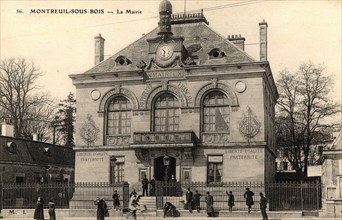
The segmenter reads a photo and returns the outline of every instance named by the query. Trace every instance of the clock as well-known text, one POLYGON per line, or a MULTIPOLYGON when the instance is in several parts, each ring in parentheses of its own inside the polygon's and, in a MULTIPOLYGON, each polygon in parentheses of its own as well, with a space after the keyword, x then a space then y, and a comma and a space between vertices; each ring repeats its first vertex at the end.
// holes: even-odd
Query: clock
POLYGON ((165 44, 163 44, 159 46, 157 50, 157 55, 160 59, 165 60, 166 60, 172 57, 173 53, 173 47, 171 45, 165 44))

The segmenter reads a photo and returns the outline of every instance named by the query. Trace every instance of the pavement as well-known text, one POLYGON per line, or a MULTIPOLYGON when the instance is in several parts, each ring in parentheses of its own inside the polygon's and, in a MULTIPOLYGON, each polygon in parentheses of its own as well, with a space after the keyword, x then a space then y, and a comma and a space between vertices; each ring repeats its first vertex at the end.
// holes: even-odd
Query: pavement
MULTIPOLYGON (((167 218, 157 217, 145 216, 137 215, 137 220, 165 220, 169 219, 182 220, 211 220, 215 219, 222 220, 257 220, 262 220, 261 216, 260 218, 255 217, 251 218, 245 217, 217 217, 213 218, 205 217, 174 217, 176 218, 168 217, 167 218)), ((300 218, 269 218, 269 220, 321 220, 319 219, 326 220, 334 220, 338 219, 341 220, 341 218, 330 218, 310 217, 304 217, 300 218)), ((59 220, 96 220, 96 217, 64 217, 58 218, 58 215, 57 218, 59 220)), ((133 220, 133 217, 129 217, 128 219, 124 216, 117 216, 113 217, 106 217, 105 220, 133 220)), ((1 218, 1 220, 31 220, 34 218, 30 217, 32 218, 1 218)))

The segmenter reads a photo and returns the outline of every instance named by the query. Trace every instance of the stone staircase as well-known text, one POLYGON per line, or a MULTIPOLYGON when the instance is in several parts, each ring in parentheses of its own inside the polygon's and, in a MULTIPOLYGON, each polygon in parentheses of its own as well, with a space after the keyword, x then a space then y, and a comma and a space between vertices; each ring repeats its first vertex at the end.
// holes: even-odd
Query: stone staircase
POLYGON ((152 196, 150 197, 146 197, 146 196, 144 197, 140 197, 139 203, 140 205, 140 209, 144 209, 144 206, 146 206, 147 210, 150 212, 155 212, 156 210, 156 197, 152 196))

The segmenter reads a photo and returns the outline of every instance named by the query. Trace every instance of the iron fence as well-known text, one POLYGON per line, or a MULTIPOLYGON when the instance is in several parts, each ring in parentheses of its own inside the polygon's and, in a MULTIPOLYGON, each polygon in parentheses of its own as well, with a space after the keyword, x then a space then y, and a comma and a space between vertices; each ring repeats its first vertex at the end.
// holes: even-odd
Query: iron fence
POLYGON ((235 198, 235 203, 234 210, 247 210, 244 194, 247 187, 254 192, 254 205, 251 209, 259 210, 259 193, 261 192, 268 198, 269 202, 268 206, 270 210, 274 211, 287 210, 316 210, 320 209, 322 204, 321 189, 321 182, 309 182, 299 181, 297 182, 274 182, 265 184, 260 182, 229 182, 217 184, 209 184, 202 182, 182 183, 169 183, 157 182, 156 187, 156 200, 157 208, 161 209, 166 201, 173 203, 180 209, 187 208, 185 201, 185 194, 188 187, 194 194, 196 190, 203 196, 200 202, 201 210, 206 208, 205 200, 206 192, 210 192, 214 199, 214 210, 228 210, 228 197, 226 192, 232 191, 235 198))
POLYGON ((45 205, 47 208, 48 201, 53 197, 57 208, 88 209, 95 208, 94 201, 98 196, 104 199, 110 208, 113 204, 112 196, 115 189, 120 196, 121 207, 124 209, 128 207, 129 197, 129 186, 127 182, 125 182, 112 184, 106 183, 55 183, 33 184, 4 184, 1 186, 0 199, 1 209, 11 209, 15 208, 22 209, 30 209, 35 207, 38 196, 42 197, 45 201, 45 205))

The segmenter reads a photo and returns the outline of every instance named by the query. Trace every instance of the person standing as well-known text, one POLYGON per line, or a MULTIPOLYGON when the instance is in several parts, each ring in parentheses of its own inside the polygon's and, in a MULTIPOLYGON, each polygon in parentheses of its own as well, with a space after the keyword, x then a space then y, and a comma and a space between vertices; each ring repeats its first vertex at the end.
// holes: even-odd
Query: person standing
POLYGON ((264 196, 262 192, 260 192, 260 203, 259 201, 260 205, 260 208, 262 216, 262 219, 264 220, 268 220, 268 217, 266 211, 268 201, 266 197, 264 196))
POLYGON ((44 200, 39 196, 37 200, 37 201, 34 214, 34 219, 40 220, 44 220, 44 200))
POLYGON ((213 196, 209 194, 211 193, 209 192, 207 192, 207 194, 205 198, 206 204, 206 208, 208 217, 214 217, 214 210, 213 205, 214 201, 213 200, 213 196))
POLYGON ((143 192, 143 196, 145 196, 145 192, 147 197, 148 195, 148 189, 149 181, 146 176, 145 174, 144 177, 142 180, 142 186, 143 192))
POLYGON ((155 184, 156 184, 155 180, 155 176, 154 175, 150 182, 150 196, 155 196, 155 184))
POLYGON ((194 204, 197 211, 198 212, 200 212, 200 200, 202 196, 199 192, 198 194, 198 190, 196 190, 194 196, 194 204))
POLYGON ((120 196, 117 192, 117 190, 114 190, 114 192, 112 196, 113 200, 113 206, 116 211, 120 208, 120 202, 119 200, 120 196))
POLYGON ((253 201, 254 192, 250 191, 249 187, 248 189, 247 187, 246 190, 244 194, 244 198, 246 199, 246 204, 248 208, 248 212, 249 214, 251 210, 251 206, 254 205, 254 199, 253 201))
POLYGON ((105 218, 106 212, 108 212, 107 207, 107 205, 105 201, 104 200, 104 199, 97 197, 97 198, 94 202, 95 205, 97 205, 97 220, 104 220, 105 218))
POLYGON ((129 197, 131 198, 135 195, 137 195, 137 193, 134 188, 133 190, 130 194, 129 197))
POLYGON ((234 199, 235 201, 234 196, 234 194, 233 196, 232 191, 229 191, 229 194, 226 190, 226 193, 228 197, 228 202, 229 212, 232 212, 232 209, 234 205, 234 199))
POLYGON ((193 192, 189 189, 191 188, 187 188, 186 196, 186 200, 188 207, 190 213, 192 213, 192 208, 193 196, 193 192))
POLYGON ((51 198, 48 204, 48 211, 50 218, 50 220, 56 220, 55 205, 54 199, 52 198, 51 198))

